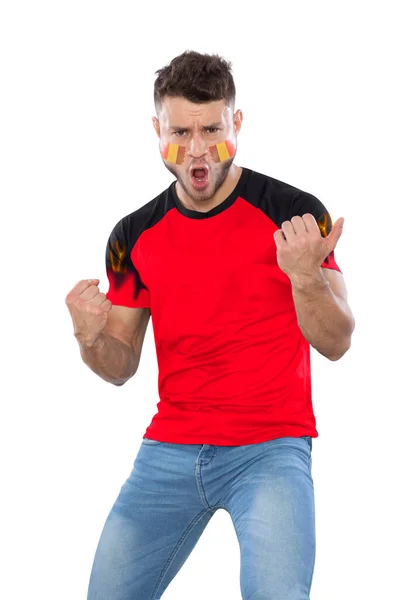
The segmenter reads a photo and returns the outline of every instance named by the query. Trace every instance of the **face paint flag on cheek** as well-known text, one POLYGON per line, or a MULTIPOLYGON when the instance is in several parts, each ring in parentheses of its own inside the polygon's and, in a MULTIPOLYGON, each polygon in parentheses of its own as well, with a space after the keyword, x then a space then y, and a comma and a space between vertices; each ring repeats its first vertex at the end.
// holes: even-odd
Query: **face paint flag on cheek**
POLYGON ((215 162, 222 162, 230 158, 234 157, 236 153, 236 149, 232 142, 227 140, 210 147, 209 150, 214 161, 215 162))
POLYGON ((167 161, 176 164, 183 164, 185 157, 185 151, 187 147, 172 143, 168 143, 164 145, 161 151, 161 156, 167 161))

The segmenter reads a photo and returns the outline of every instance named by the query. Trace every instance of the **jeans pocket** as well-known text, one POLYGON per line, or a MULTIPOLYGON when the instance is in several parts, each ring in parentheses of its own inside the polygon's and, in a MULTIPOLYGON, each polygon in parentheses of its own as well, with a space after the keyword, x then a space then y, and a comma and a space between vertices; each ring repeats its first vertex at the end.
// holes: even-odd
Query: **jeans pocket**
POLYGON ((143 438, 142 441, 143 444, 148 445, 157 445, 163 443, 160 441, 155 440, 148 438, 143 438))

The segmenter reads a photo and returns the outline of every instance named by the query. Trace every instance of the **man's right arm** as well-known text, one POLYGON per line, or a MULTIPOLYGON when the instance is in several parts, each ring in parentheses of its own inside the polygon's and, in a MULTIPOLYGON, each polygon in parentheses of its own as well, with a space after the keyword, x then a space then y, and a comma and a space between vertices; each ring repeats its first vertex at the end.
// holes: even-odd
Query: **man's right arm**
POLYGON ((137 369, 140 356, 137 357, 132 347, 118 339, 113 337, 107 333, 103 332, 91 346, 78 340, 82 359, 87 366, 104 380, 115 385, 120 386, 133 376, 137 369))
POLYGON ((118 385, 122 385, 135 374, 138 368, 145 334, 150 318, 150 308, 146 307, 133 308, 114 304, 103 293, 99 292, 98 279, 80 280, 69 293, 66 298, 66 302, 73 321, 74 329, 74 335, 80 347, 82 360, 98 375, 106 381, 118 385))
POLYGON ((90 341, 86 338, 75 334, 79 344, 83 361, 98 375, 106 381, 118 385, 122 385, 136 373, 139 364, 145 335, 150 318, 150 308, 131 308, 113 305, 108 314, 106 326, 95 341, 90 341))

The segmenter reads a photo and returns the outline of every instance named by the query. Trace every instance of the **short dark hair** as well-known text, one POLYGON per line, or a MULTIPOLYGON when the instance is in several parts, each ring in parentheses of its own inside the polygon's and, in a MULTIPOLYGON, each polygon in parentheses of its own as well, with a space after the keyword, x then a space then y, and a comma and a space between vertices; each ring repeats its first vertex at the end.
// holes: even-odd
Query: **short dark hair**
POLYGON ((159 110, 165 96, 172 97, 183 97, 194 103, 202 103, 224 99, 227 105, 234 106, 236 90, 231 70, 231 63, 218 55, 201 54, 195 51, 188 50, 171 60, 170 64, 156 71, 157 78, 154 84, 154 101, 156 110, 159 110))

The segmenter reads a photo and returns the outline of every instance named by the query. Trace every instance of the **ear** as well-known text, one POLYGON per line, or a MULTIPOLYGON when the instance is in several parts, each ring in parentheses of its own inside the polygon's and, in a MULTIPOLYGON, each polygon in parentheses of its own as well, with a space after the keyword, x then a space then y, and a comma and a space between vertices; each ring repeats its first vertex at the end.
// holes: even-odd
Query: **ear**
POLYGON ((239 109, 235 112, 233 122, 234 120, 234 128, 236 135, 238 134, 241 128, 243 119, 243 114, 241 110, 239 109))
POLYGON ((157 118, 153 116, 152 118, 153 126, 159 138, 160 138, 160 124, 157 118))

